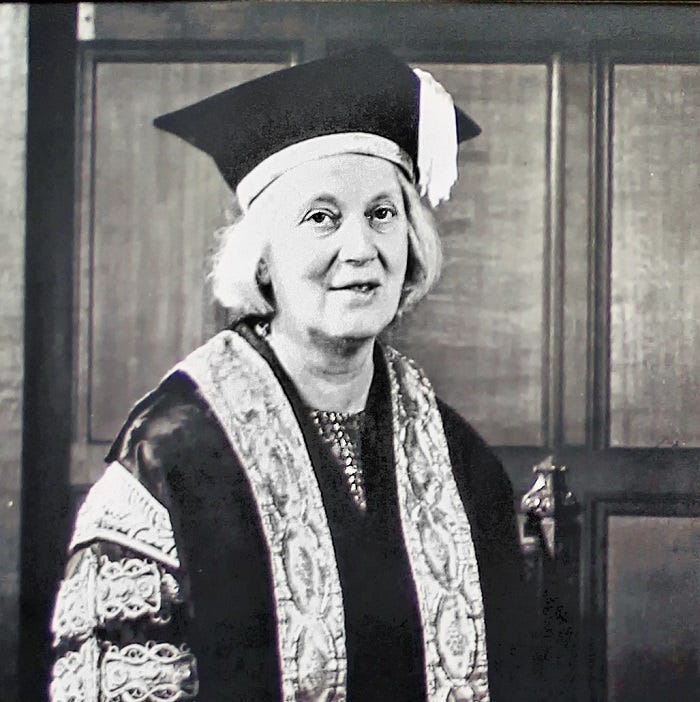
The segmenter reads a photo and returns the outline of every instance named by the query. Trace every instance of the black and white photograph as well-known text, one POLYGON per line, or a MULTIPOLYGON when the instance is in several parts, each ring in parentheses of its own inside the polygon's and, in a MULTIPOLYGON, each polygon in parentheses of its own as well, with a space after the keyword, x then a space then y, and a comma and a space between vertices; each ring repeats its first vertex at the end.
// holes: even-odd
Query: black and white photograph
POLYGON ((697 702, 700 693, 700 8, 696 2, 214 1, 208 2, 0 3, 3 189, 0 270, 0 698, 12 702, 697 702))

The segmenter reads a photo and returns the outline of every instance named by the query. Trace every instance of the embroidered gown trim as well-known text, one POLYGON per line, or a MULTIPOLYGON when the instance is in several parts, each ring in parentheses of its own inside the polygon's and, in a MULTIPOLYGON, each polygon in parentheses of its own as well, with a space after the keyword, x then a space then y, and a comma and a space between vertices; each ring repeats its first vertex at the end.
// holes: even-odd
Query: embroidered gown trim
POLYGON ((282 694, 285 702, 302 699, 341 702, 345 699, 347 661, 345 647, 344 609, 330 531, 325 515, 321 495, 300 429, 290 404, 268 365, 252 347, 235 332, 225 330, 187 357, 175 370, 186 373, 193 380, 218 419, 247 473, 261 518, 264 534, 270 554, 278 628, 278 653, 281 665, 282 694))
POLYGON ((103 540, 118 544, 159 561, 172 568, 178 568, 180 563, 177 553, 170 517, 166 508, 125 468, 116 461, 108 466, 100 479, 93 485, 79 510, 69 549, 73 551, 80 546, 92 541, 103 540))
POLYGON ((484 614, 478 567, 470 527, 452 471, 446 438, 434 393, 428 380, 414 364, 391 348, 386 348, 392 400, 392 415, 397 482, 402 528, 417 591, 424 644, 428 700, 454 700, 458 702, 488 702, 489 696, 484 614))
MULTIPOLYGON (((265 361, 236 331, 221 332, 175 367, 193 380, 219 420, 250 481, 271 559, 284 702, 301 699, 343 701, 346 696, 346 659, 343 600, 329 527, 323 508, 320 490, 291 404, 265 361)), ((447 444, 435 397, 429 382, 413 364, 392 349, 385 350, 391 386, 394 444, 401 519, 405 543, 416 587, 421 617, 428 701, 489 702, 483 604, 471 531, 451 468, 447 444)))

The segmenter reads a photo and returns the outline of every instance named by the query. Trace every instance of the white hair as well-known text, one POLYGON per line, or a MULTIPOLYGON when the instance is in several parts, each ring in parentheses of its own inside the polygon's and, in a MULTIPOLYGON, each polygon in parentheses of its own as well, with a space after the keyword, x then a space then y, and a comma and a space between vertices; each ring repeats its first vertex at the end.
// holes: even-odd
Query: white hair
POLYGON ((259 280, 259 271, 268 243, 267 235, 259 226, 259 221, 240 213, 232 223, 217 232, 218 246, 213 258, 210 276, 213 296, 222 305, 229 310, 233 321, 252 315, 266 317, 272 317, 275 310, 263 291, 263 286, 259 280))
MULTIPOLYGON (((245 214, 238 214, 234 222, 218 231, 219 244, 213 258, 210 276, 213 295, 218 302, 230 311, 232 322, 248 316, 274 317, 273 291, 260 280, 260 267, 264 260, 269 238, 259 221, 245 214)), ((439 277, 442 261, 441 245, 431 209, 420 197, 415 187, 400 168, 395 168, 401 188, 408 221, 408 255, 406 275, 397 313, 397 317, 416 304, 428 293, 439 277)))

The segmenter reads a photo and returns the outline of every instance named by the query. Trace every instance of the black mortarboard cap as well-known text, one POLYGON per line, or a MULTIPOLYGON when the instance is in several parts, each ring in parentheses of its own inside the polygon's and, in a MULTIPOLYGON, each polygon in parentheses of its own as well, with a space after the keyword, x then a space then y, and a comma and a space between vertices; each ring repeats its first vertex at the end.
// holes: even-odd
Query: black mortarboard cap
MULTIPOLYGON (((419 112, 422 81, 411 68, 388 51, 380 48, 369 48, 332 56, 278 71, 236 86, 154 120, 154 125, 183 139, 211 156, 231 189, 236 191, 243 178, 270 157, 286 148, 321 136, 350 133, 373 134, 396 144, 411 160, 414 174, 418 172, 419 112)), ((477 136, 481 131, 477 124, 459 108, 454 107, 458 143, 477 136)))

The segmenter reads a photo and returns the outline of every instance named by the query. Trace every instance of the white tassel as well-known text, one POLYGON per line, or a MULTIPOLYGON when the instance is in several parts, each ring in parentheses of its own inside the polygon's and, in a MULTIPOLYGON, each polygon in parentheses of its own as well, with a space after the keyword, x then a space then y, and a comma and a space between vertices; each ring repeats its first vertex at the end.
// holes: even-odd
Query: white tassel
POLYGON ((441 202, 449 199, 451 189, 458 177, 457 158, 458 153, 457 130, 457 123, 453 100, 447 91, 429 72, 416 68, 414 72, 420 81, 419 123, 418 130, 418 151, 417 156, 419 175, 418 188, 421 196, 426 196, 433 208, 441 202))

